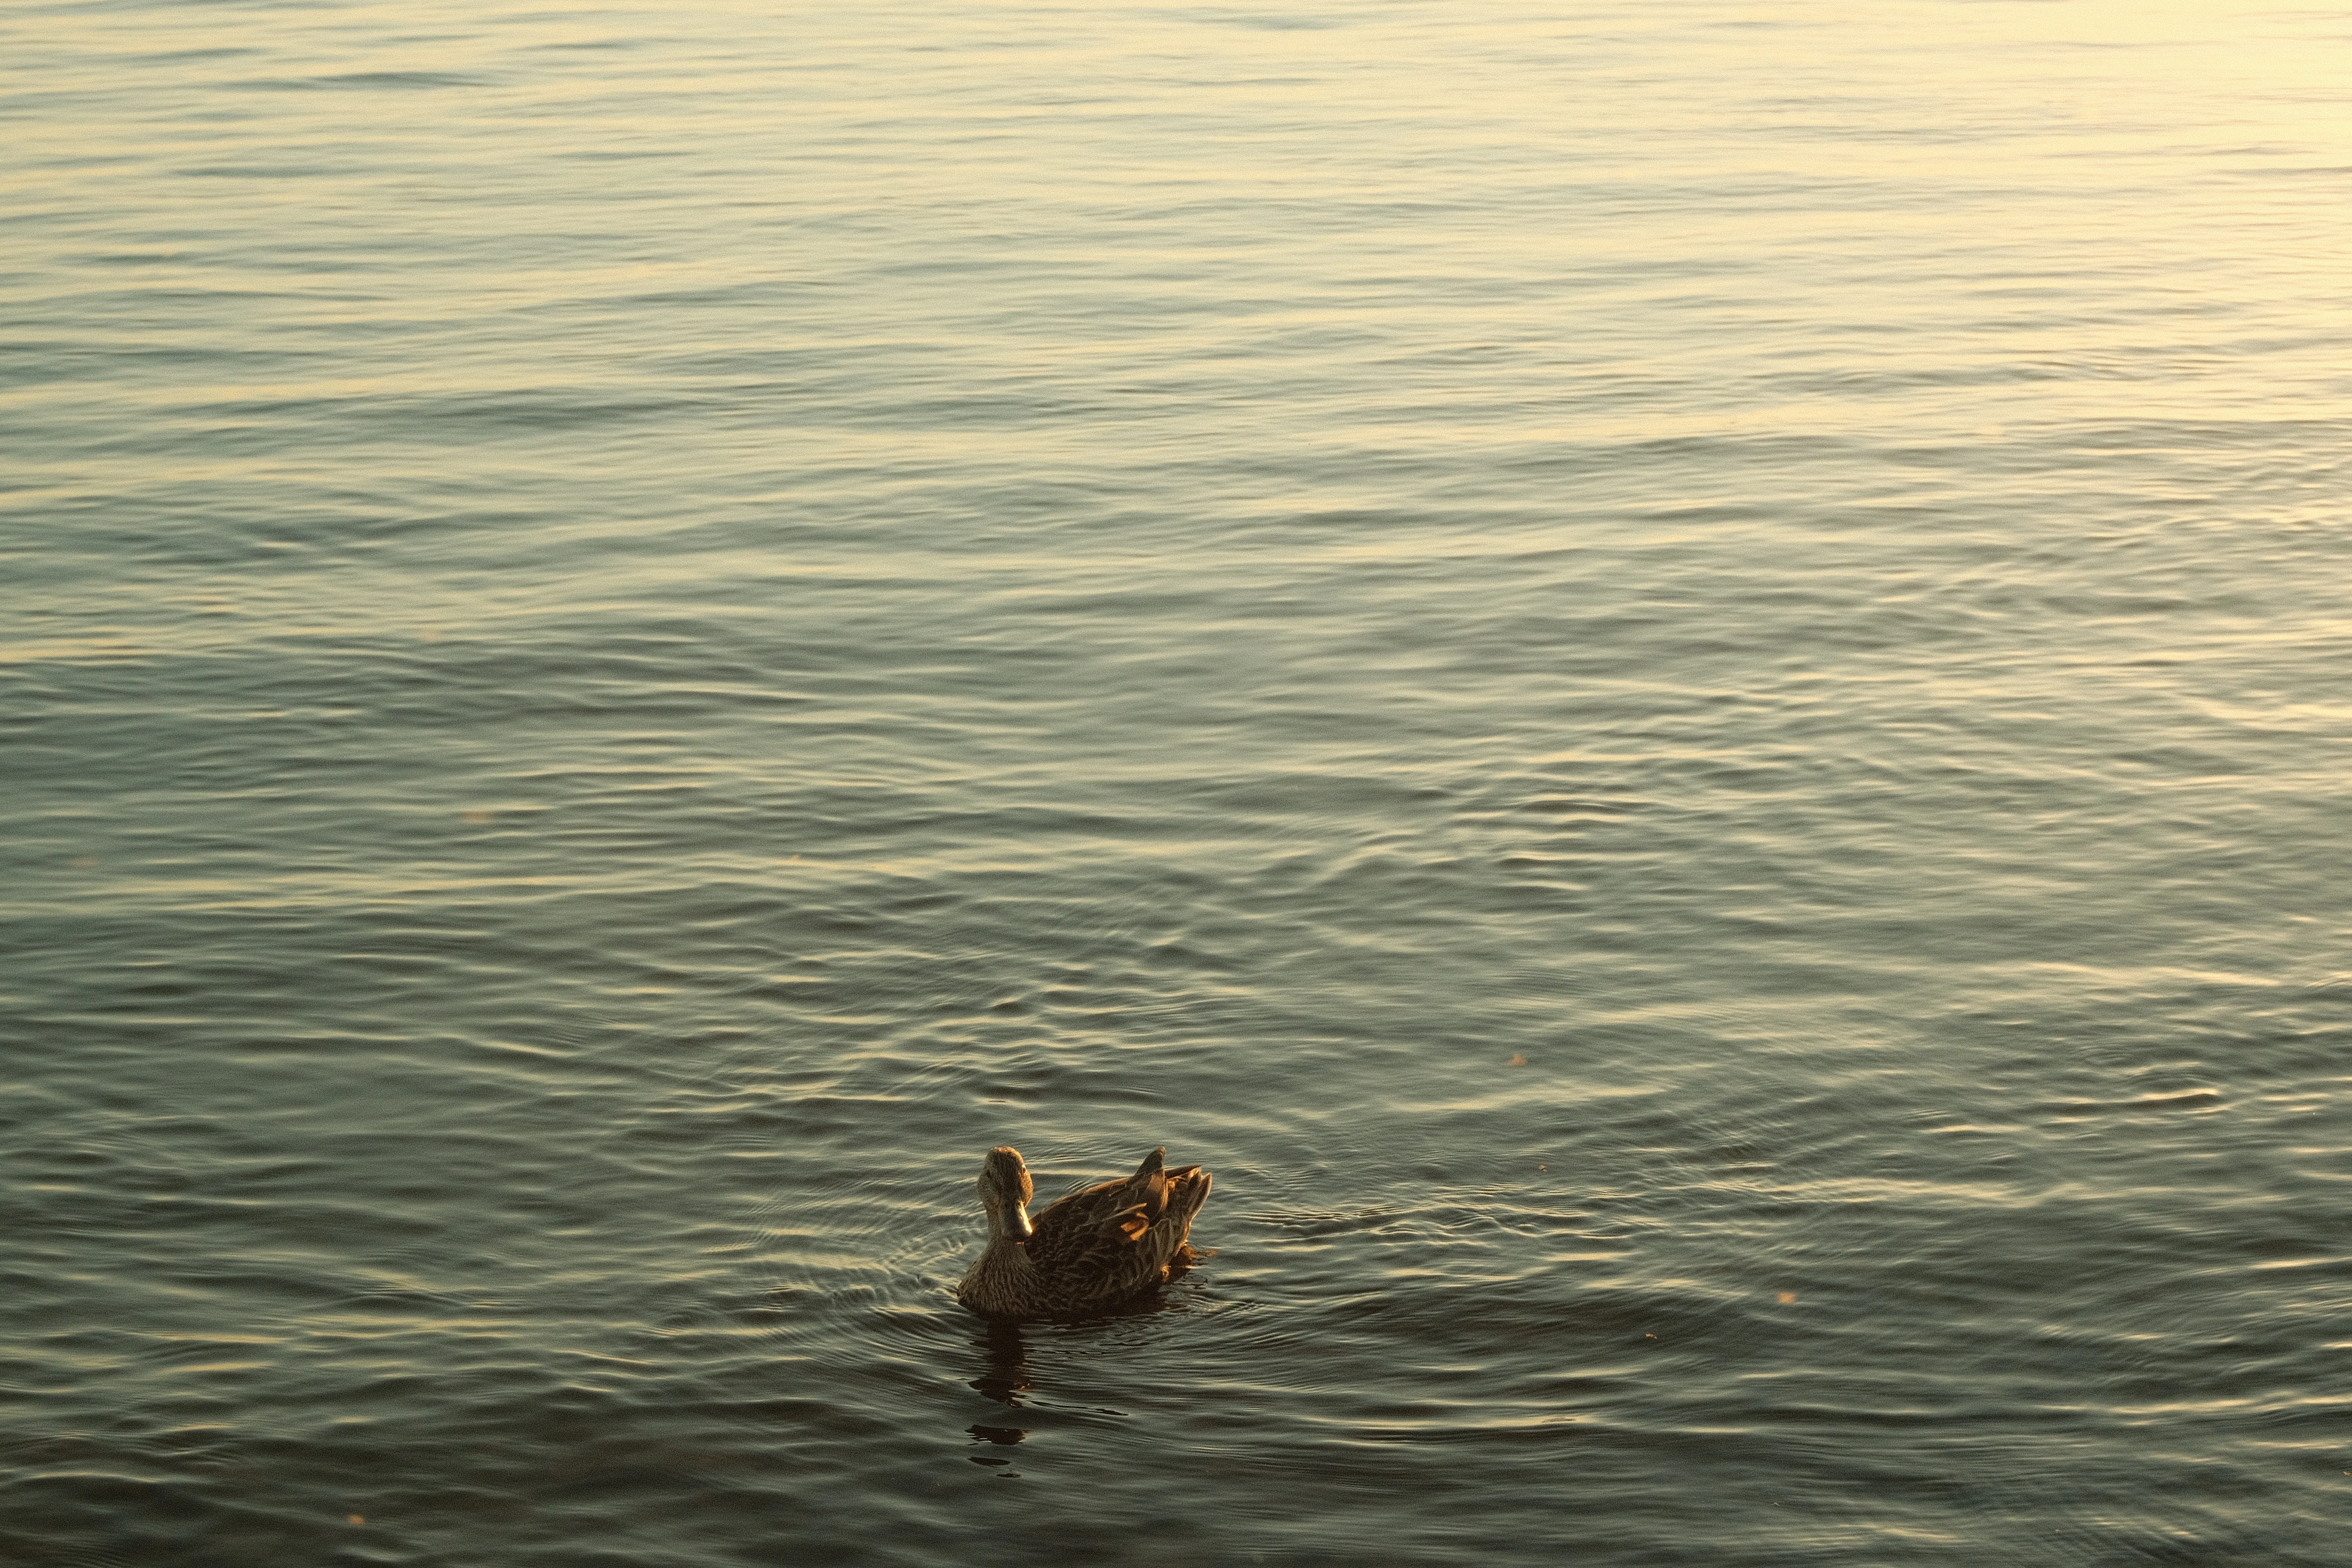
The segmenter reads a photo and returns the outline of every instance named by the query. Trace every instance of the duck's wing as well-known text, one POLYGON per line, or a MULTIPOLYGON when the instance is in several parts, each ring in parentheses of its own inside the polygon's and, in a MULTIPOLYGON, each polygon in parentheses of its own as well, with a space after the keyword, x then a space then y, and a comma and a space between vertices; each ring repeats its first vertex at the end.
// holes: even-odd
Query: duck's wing
POLYGON ((1171 1181, 1164 1170, 1164 1150, 1153 1150, 1131 1176, 1082 1186, 1061 1197, 1034 1218, 1034 1236, 1024 1244, 1033 1266, 1043 1275, 1082 1291, 1089 1280, 1115 1288, 1132 1279, 1137 1289, 1156 1276, 1170 1248, 1155 1243, 1154 1234, 1170 1210, 1171 1181))

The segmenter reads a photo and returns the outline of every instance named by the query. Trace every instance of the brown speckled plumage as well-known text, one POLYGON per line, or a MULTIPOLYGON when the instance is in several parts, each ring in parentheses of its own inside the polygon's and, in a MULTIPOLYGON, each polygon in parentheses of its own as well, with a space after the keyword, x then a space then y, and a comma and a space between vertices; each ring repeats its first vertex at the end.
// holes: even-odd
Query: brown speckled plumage
POLYGON ((958 1286, 958 1300, 971 1310, 999 1318, 1073 1317, 1105 1310, 1159 1285, 1202 1256, 1188 1244, 1189 1226, 1210 1194, 1212 1174, 1197 1165, 1167 1170, 1162 1148, 1147 1155, 1131 1176, 1080 1187, 1057 1200, 1032 1219, 1024 1212, 1034 1185, 1017 1150, 1000 1146, 990 1151, 976 1186, 990 1217, 990 1245, 958 1286))

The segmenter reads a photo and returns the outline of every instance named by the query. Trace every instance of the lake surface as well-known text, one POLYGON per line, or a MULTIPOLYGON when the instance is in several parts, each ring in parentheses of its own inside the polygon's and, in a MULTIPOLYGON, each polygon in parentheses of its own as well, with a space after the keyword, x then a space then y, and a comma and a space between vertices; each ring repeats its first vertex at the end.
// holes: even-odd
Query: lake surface
POLYGON ((61 1568, 282 1564, 2323 1564, 2352 1537, 2352 32, 2340 10, 2008 3, 719 5, 27 4, 0 16, 0 1560, 61 1568), (971 1180, 992 1143, 1021 1147, 1047 1193, 1167 1151, 1217 1175, 1193 1239, 1218 1254, 1157 1300, 1106 1321, 989 1327, 950 1296, 984 1233, 971 1180))

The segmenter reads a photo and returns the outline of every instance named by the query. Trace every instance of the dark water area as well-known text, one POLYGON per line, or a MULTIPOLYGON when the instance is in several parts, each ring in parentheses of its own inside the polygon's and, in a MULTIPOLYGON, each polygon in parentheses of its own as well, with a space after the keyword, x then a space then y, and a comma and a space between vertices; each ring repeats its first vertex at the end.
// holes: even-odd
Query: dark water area
POLYGON ((46 1564, 2336 1563, 2352 1534, 2352 508, 2348 33, 2329 13, 1904 3, 1888 9, 1140 6, 509 11, 426 5, 26 5, 0 19, 0 1562, 46 1564), (985 1233, 971 1179, 1004 1142, 1055 1191, 1167 1152, 1215 1172, 1199 1268, 1107 1320, 990 1325, 950 1296, 985 1233))

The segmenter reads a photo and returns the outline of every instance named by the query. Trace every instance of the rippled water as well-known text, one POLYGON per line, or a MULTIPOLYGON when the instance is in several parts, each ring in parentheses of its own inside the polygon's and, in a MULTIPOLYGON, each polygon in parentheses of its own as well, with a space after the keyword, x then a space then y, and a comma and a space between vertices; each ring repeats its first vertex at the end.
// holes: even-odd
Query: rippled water
POLYGON ((0 497, 0 1558, 35 1564, 2341 1563, 2352 1514, 2352 28, 2339 13, 2063 4, 1085 5, 54 5, 0 16, 5 497, 0 497), (1219 1252, 1156 1303, 1105 1322, 988 1328, 948 1295, 982 1232, 969 1181, 995 1142, 1020 1145, 1048 1187, 1124 1169, 1154 1143, 1217 1173, 1195 1240, 1219 1252))

